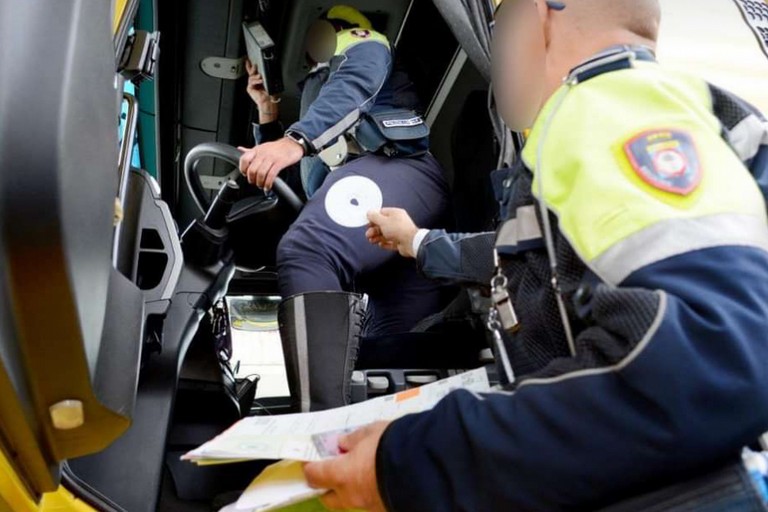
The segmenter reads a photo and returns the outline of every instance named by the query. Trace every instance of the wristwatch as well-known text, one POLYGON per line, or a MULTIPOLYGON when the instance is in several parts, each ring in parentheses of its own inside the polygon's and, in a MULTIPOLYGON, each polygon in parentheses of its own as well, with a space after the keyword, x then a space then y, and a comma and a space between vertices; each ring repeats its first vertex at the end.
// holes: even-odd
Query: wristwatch
POLYGON ((311 155, 312 151, 312 147, 303 135, 295 131, 290 130, 285 132, 285 136, 298 144, 302 147, 305 156, 311 155))

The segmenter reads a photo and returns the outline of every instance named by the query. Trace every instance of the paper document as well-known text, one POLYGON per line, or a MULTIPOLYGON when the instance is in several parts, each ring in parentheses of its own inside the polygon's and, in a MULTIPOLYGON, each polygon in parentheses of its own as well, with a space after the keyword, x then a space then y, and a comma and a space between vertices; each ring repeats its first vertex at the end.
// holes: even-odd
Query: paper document
POLYGON ((253 481, 242 495, 235 505, 236 509, 251 512, 269 510, 275 507, 283 507, 322 495, 324 491, 310 488, 306 482, 303 473, 302 463, 294 461, 282 461, 268 467, 253 481))
POLYGON ((251 417, 241 420, 219 436, 186 454, 181 458, 200 464, 230 463, 245 460, 268 459, 284 459, 298 461, 313 461, 320 460, 334 453, 332 449, 325 447, 321 455, 312 436, 357 428, 381 420, 392 420, 405 415, 430 409, 451 391, 461 388, 479 392, 486 392, 490 390, 486 369, 480 368, 417 388, 332 410, 309 413, 251 417))

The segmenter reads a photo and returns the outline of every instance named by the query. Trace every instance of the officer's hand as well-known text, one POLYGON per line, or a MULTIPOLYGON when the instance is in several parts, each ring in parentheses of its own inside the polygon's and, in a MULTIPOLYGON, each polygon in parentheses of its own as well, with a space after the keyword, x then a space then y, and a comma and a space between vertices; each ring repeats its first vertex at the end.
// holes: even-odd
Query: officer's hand
POLYGON ((304 154, 303 146, 289 138, 285 137, 277 141, 262 144, 250 149, 237 147, 242 153, 239 163, 240 172, 247 177, 249 183, 267 190, 271 189, 275 179, 282 170, 300 161, 304 154))
POLYGON ((419 230, 405 210, 398 208, 383 208, 379 211, 372 211, 367 214, 370 225, 366 232, 366 236, 370 243, 377 245, 382 248, 399 252, 402 256, 412 258, 417 257, 413 252, 413 239, 419 230))
POLYGON ((260 118, 260 124, 276 120, 279 114, 278 105, 279 99, 274 96, 270 96, 265 89, 263 77, 260 75, 256 66, 246 59, 245 64, 248 75, 248 79, 246 91, 257 106, 260 118))
POLYGON ((382 512, 386 511, 378 491, 376 471, 376 453, 380 439, 390 422, 377 422, 362 428, 340 439, 339 447, 344 454, 331 460, 309 463, 304 466, 304 472, 308 483, 312 488, 329 490, 321 499, 323 505, 330 509, 360 509, 372 512, 382 512))

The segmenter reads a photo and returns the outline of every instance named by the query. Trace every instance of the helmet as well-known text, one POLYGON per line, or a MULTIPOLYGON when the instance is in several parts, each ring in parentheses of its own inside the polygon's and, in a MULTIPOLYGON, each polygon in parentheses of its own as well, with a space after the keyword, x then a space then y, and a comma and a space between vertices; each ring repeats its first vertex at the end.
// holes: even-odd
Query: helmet
POLYGON ((370 20, 357 9, 346 5, 336 5, 325 14, 324 18, 336 26, 337 31, 352 28, 360 28, 370 30, 373 28, 370 20))

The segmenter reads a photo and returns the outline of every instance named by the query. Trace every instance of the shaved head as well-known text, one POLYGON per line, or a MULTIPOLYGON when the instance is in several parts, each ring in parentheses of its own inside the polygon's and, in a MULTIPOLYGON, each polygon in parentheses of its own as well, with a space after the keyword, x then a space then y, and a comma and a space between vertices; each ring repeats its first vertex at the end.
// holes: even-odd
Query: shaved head
POLYGON ((504 0, 497 12, 493 43, 493 83, 499 111, 510 128, 519 131, 530 127, 544 103, 561 84, 570 71, 594 55, 613 46, 643 46, 654 50, 658 36, 661 14, 659 0, 562 0, 563 10, 543 0, 504 0))

